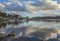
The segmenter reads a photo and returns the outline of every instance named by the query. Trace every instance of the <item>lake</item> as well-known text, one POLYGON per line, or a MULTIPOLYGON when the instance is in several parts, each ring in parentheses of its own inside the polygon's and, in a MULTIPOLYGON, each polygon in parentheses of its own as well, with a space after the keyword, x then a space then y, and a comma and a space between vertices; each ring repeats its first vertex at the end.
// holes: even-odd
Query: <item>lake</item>
MULTIPOLYGON (((2 31, 9 33, 7 31, 7 30, 11 32, 13 30, 15 29, 13 28, 16 28, 15 31, 16 31, 18 32, 20 30, 17 31, 17 28, 18 28, 30 26, 40 28, 60 28, 60 22, 55 22, 57 21, 52 22, 48 21, 30 21, 26 22, 20 22, 22 23, 18 22, 14 22, 16 23, 11 22, 7 23, 9 22, 5 23, 2 23, 2 25, 0 25, 0 27, 3 27, 1 28, 0 29, 4 29, 2 31), (10 30, 7 29, 12 29, 10 30), (5 28, 5 31, 4 30, 5 28)), ((0 24, 1 24, 1 23, 0 22, 0 24)), ((3 33, 4 32, 2 32, 2 33, 3 33)), ((1 32, 1 31, 0 31, 0 32, 1 32)))
MULTIPOLYGON (((55 29, 56 28, 57 29, 57 28, 59 29, 60 28, 60 22, 56 22, 56 21, 24 21, 24 22, 5 22, 5 23, 0 23, 0 33, 5 34, 5 35, 8 35, 10 32, 14 31, 15 32, 16 37, 22 36, 23 37, 27 35, 26 33, 27 33, 29 27, 30 29, 29 29, 30 31, 29 32, 32 31, 33 32, 33 30, 31 30, 32 27, 35 27, 35 28, 41 28, 42 29, 42 28, 48 28, 48 29, 51 29, 52 28, 52 29, 55 29), (31 28, 30 27, 31 27, 31 28)), ((34 29, 34 28, 33 29, 34 29)))

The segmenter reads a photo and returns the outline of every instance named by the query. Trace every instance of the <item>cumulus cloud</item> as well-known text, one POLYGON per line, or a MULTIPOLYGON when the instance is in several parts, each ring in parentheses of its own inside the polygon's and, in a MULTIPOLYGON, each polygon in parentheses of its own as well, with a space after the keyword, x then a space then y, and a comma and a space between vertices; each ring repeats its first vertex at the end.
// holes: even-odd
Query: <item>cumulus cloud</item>
POLYGON ((18 4, 22 7, 22 3, 18 0, 9 0, 18 4))
POLYGON ((21 12, 26 11, 24 7, 22 7, 22 3, 20 1, 16 0, 11 0, 8 2, 4 2, 0 4, 0 5, 1 10, 0 8, 1 12, 2 10, 5 11, 23 11, 21 12))
MULTIPOLYGON (((3 4, 2 3, 0 4, 0 8, 3 8, 3 11, 22 11, 23 12, 26 11, 26 8, 25 7, 22 7, 22 5, 20 1, 10 1, 10 2, 3 2, 3 4), (3 8, 4 7, 4 8, 3 8)), ((2 9, 0 9, 1 11, 2 9)))
POLYGON ((4 7, 5 9, 5 5, 4 5, 0 3, 0 11, 5 10, 4 7))
POLYGON ((2 4, 0 4, 0 8, 4 8, 6 7, 2 4))
POLYGON ((59 13, 60 10, 50 10, 46 11, 40 11, 39 14, 42 16, 60 16, 60 11, 59 13), (40 14, 40 13, 41 13, 42 14, 40 14))
POLYGON ((12 2, 4 2, 4 5, 8 6, 12 4, 12 2))
POLYGON ((56 3, 58 2, 57 1, 49 0, 40 0, 37 2, 33 3, 29 2, 31 3, 27 2, 26 3, 26 8, 29 10, 35 11, 46 10, 55 10, 60 9, 60 5, 56 3))
POLYGON ((60 4, 58 4, 56 0, 39 0, 35 1, 31 0, 28 1, 24 0, 26 1, 20 0, 11 0, 8 2, 4 2, 4 4, 2 4, 4 6, 1 6, 1 3, 0 6, 0 8, 4 7, 4 9, 6 9, 8 11, 18 11, 31 13, 37 13, 41 11, 45 12, 43 11, 54 10, 60 10, 60 4))

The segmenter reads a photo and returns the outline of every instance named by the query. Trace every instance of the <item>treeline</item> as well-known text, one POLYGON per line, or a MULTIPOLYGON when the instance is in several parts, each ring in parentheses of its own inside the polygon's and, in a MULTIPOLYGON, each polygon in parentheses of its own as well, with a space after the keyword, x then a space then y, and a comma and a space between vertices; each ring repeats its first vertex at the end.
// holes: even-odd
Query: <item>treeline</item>
POLYGON ((0 11, 0 17, 8 17, 7 14, 0 11))
POLYGON ((13 14, 8 14, 4 12, 1 12, 0 10, 0 18, 18 18, 19 15, 15 14, 11 15, 13 14))

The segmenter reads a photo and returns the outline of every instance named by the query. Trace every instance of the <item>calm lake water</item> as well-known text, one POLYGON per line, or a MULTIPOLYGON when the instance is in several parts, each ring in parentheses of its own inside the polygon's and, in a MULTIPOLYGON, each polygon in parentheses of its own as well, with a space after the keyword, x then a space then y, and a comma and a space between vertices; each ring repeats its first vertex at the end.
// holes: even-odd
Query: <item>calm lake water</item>
POLYGON ((15 31, 16 37, 20 36, 24 36, 28 26, 29 28, 31 25, 31 27, 44 28, 60 28, 60 22, 52 21, 54 22, 46 21, 30 21, 26 22, 19 22, 11 23, 13 22, 6 23, 2 23, 2 26, 0 22, 0 25, 1 29, 0 27, 0 33, 2 33, 8 35, 10 32, 15 31), (21 32, 23 32, 23 35, 21 35, 21 32), (24 27, 25 27, 25 28, 24 29, 24 27))
POLYGON ((18 33, 20 29, 19 28, 30 26, 34 27, 43 28, 60 28, 60 22, 54 22, 56 21, 51 22, 47 21, 30 21, 26 22, 19 22, 11 23, 13 22, 5 23, 4 23, 1 25, 0 26, 1 27, 3 28, 0 28, 0 33, 4 33, 8 33, 14 30, 15 30, 16 33, 18 33), (7 31, 8 31, 9 32, 7 32, 7 31))

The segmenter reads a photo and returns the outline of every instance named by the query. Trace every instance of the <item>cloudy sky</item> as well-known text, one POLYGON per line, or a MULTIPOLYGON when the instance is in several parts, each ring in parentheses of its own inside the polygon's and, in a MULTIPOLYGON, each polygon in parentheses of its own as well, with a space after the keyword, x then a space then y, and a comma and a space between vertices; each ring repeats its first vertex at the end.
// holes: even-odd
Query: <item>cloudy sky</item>
POLYGON ((10 13, 10 12, 18 14, 22 14, 24 16, 35 16, 48 15, 57 16, 55 15, 60 15, 60 0, 0 0, 0 11, 5 11, 10 13))

